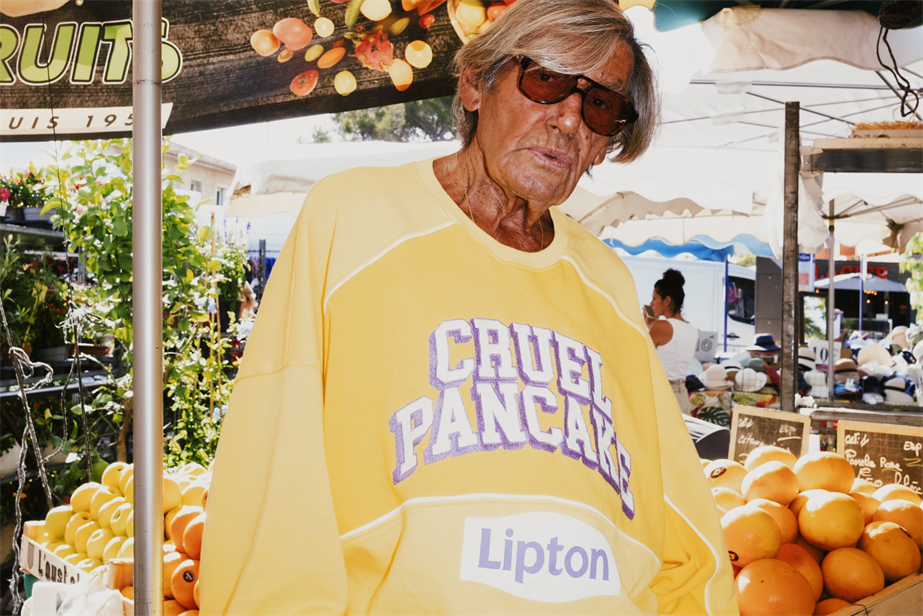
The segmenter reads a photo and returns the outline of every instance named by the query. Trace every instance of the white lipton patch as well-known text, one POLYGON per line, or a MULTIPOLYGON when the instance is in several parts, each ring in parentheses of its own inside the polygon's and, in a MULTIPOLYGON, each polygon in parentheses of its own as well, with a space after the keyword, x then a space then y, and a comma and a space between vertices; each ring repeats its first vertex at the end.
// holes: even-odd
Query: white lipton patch
POLYGON ((522 598, 545 602, 567 602, 595 596, 618 595, 620 588, 619 575, 610 545, 602 533, 582 521, 561 514, 546 512, 533 512, 497 518, 467 518, 465 524, 460 579, 486 584, 522 598))

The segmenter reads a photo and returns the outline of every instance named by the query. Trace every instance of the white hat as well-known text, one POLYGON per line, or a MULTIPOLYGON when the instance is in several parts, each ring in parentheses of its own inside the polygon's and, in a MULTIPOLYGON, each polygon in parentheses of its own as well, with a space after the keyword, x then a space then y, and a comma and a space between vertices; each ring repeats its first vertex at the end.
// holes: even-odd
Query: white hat
POLYGON ((886 348, 874 341, 869 341, 859 350, 857 358, 857 364, 861 366, 866 363, 873 360, 884 366, 890 366, 892 363, 891 353, 886 348))
POLYGON ((809 347, 800 347, 798 350, 798 363, 799 369, 806 370, 804 371, 814 370, 816 366, 816 359, 814 350, 809 347))
POLYGON ((914 398, 906 392, 907 382, 901 377, 894 377, 883 384, 885 395, 885 401, 890 404, 914 404, 914 398))
POLYGON ((711 365, 704 373, 704 378, 702 382, 707 389, 728 389, 731 385, 727 378, 727 374, 725 368, 720 365, 711 365))
POLYGON ((735 374, 735 382, 738 390, 744 392, 756 392, 763 388, 766 384, 768 378, 766 374, 758 372, 750 368, 746 368, 735 374))

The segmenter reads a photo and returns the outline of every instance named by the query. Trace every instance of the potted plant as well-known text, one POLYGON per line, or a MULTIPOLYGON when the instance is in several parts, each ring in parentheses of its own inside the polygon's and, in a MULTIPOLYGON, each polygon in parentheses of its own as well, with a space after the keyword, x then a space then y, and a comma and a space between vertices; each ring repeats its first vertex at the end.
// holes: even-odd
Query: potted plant
POLYGON ((11 170, 8 175, 0 173, 0 215, 4 216, 9 220, 17 221, 38 220, 50 220, 52 212, 41 213, 47 201, 50 196, 44 184, 44 180, 30 163, 29 172, 21 173, 11 170))

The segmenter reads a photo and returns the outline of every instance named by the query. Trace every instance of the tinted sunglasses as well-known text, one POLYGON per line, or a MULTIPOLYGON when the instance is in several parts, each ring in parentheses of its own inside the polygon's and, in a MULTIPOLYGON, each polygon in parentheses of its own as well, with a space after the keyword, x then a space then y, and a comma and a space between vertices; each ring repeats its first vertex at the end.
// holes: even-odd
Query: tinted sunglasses
POLYGON ((580 93, 582 100, 581 108, 583 121, 593 132, 610 137, 617 135, 628 125, 637 121, 638 115, 630 101, 623 96, 582 75, 567 75, 552 71, 536 63, 529 58, 523 57, 520 62, 521 68, 519 83, 519 91, 531 101, 542 104, 553 104, 563 101, 575 92, 580 93), (578 88, 578 83, 581 78, 590 84, 584 89, 578 88))

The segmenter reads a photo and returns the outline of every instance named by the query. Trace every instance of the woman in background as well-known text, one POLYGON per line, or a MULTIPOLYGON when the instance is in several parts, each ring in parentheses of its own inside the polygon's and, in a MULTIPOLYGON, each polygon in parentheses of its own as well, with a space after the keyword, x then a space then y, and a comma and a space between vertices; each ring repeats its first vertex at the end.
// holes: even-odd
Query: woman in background
POLYGON ((685 378, 695 352, 698 335, 697 329, 682 318, 681 311, 685 295, 683 287, 685 281, 682 273, 674 269, 667 269, 660 280, 655 284, 650 305, 651 311, 646 310, 644 316, 659 357, 682 413, 688 415, 690 411, 688 395, 685 385, 685 378))

